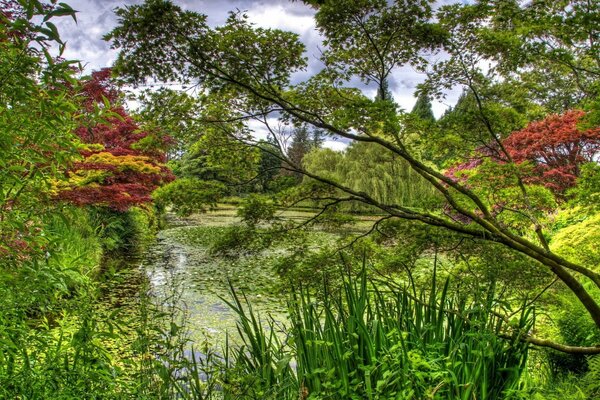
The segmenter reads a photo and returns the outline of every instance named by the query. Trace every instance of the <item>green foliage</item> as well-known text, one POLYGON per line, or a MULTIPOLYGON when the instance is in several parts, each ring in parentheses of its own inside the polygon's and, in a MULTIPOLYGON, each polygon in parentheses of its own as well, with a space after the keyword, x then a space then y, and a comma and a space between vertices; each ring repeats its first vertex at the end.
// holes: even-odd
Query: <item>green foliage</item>
POLYGON ((234 257, 238 256, 240 253, 247 252, 254 253, 265 249, 265 245, 263 240, 257 240, 256 230, 252 227, 235 225, 227 228, 225 231, 220 233, 213 241, 210 247, 210 253, 218 255, 230 255, 234 257))
MULTIPOLYGON (((585 309, 570 294, 562 292, 557 299, 558 303, 557 309, 553 314, 558 335, 564 340, 574 345, 585 346, 594 345, 600 341, 600 335, 594 330, 594 326, 585 316, 585 309)), ((558 352, 548 352, 548 363, 552 376, 558 378, 550 381, 568 381, 571 376, 578 376, 577 390, 582 396, 585 392, 592 399, 599 391, 597 382, 598 373, 597 356, 587 356, 580 354, 565 354, 558 352)), ((600 298, 600 292, 592 290, 596 298, 600 298)), ((557 385, 557 391, 562 390, 562 385, 557 385)))
MULTIPOLYGON (((135 54, 136 63, 129 57, 119 56, 116 65, 117 70, 130 73, 133 81, 142 81, 155 73, 158 79, 168 81, 189 79, 178 73, 174 73, 173 66, 183 66, 185 54, 190 48, 187 39, 195 40, 194 47, 196 51, 207 52, 207 60, 216 55, 239 80, 251 83, 259 76, 267 77, 271 85, 283 86, 288 83, 290 74, 305 67, 306 62, 301 55, 305 48, 297 39, 298 35, 280 30, 258 28, 252 29, 245 15, 232 13, 224 26, 211 30, 206 23, 206 17, 197 13, 183 10, 169 1, 159 0, 152 0, 140 5, 130 6, 116 10, 120 25, 104 37, 112 40, 115 47, 127 47, 127 53, 135 54), (140 28, 146 32, 144 43, 133 44, 132 40, 140 28), (187 40, 172 42, 173 36, 170 32, 176 32, 185 36, 187 40), (247 68, 248 62, 261 64, 251 70, 247 68), (230 49, 240 50, 246 54, 231 54, 230 49), (245 46, 249 43, 262 43, 268 46, 245 46), (260 48, 261 53, 257 56, 253 51, 260 48), (186 31, 179 31, 182 26, 186 31)), ((213 69, 216 65, 197 63, 189 66, 191 73, 198 75, 206 68, 213 69)), ((214 89, 223 89, 223 83, 211 78, 209 84, 214 84, 214 89)))
POLYGON ((429 98, 421 94, 419 95, 415 104, 411 112, 414 115, 424 121, 432 123, 435 122, 435 118, 433 114, 431 102, 429 98))
POLYGON ((292 176, 286 176, 282 175, 274 178, 269 185, 271 192, 276 193, 284 193, 289 190, 293 188, 297 185, 297 179, 292 176))
POLYGON ((329 207, 317 218, 315 220, 315 224, 317 224, 319 228, 325 231, 335 232, 339 232, 349 228, 355 224, 357 220, 354 216, 344 212, 341 212, 333 207, 329 207))
MULTIPOLYGON (((119 9, 119 25, 107 36, 121 51, 116 68, 134 83, 155 79, 169 81, 197 82, 210 99, 208 116, 221 136, 248 142, 249 127, 242 122, 254 118, 275 119, 283 129, 302 123, 325 130, 331 138, 342 137, 353 142, 336 171, 316 171, 334 177, 330 183, 316 178, 307 181, 295 201, 309 199, 322 208, 337 204, 367 204, 367 209, 436 226, 465 235, 469 239, 498 243, 538 261, 564 282, 586 307, 589 315, 600 327, 600 306, 577 280, 590 280, 600 286, 598 274, 586 266, 573 263, 548 250, 544 228, 557 205, 547 191, 533 184, 530 165, 515 164, 503 145, 512 132, 522 129, 534 118, 592 103, 597 95, 598 65, 593 57, 597 52, 595 37, 598 7, 579 0, 560 2, 541 1, 539 7, 519 2, 455 2, 434 10, 431 2, 388 2, 380 0, 321 2, 314 18, 325 42, 321 60, 327 67, 299 84, 290 84, 290 75, 305 67, 304 47, 295 34, 253 27, 242 13, 232 14, 224 25, 214 29, 207 26, 205 16, 185 11, 167 1, 150 0, 142 5, 119 9), (382 99, 387 78, 405 66, 427 71, 427 80, 419 89, 419 95, 442 98, 452 88, 463 87, 467 93, 451 117, 422 139, 417 137, 428 130, 408 117, 400 116, 394 102, 382 99), (483 162, 477 172, 463 182, 440 169, 459 159, 475 162, 470 155, 496 160, 496 166, 483 162), (379 99, 371 100, 355 83, 357 79, 378 85, 379 99), (449 57, 423 57, 425 50, 444 51, 449 57), (425 149, 430 142, 438 148, 429 152, 425 149), (329 184, 329 189, 317 186, 329 184)), ((310 159, 304 163, 311 171, 310 159)))
POLYGON ((153 198, 156 203, 157 207, 164 209, 170 205, 175 213, 182 216, 187 216, 197 212, 203 212, 209 207, 215 206, 217 202, 224 194, 226 190, 224 185, 219 182, 211 181, 205 181, 193 178, 180 178, 156 190, 153 194, 153 198))
POLYGON ((161 88, 155 91, 146 90, 137 97, 140 107, 136 117, 146 130, 158 133, 161 137, 166 136, 173 142, 168 151, 169 159, 177 159, 201 136, 202 126, 198 121, 200 108, 198 100, 184 92, 180 92, 166 88, 161 88))
MULTIPOLYGON (((43 247, 45 240, 36 233, 44 208, 48 208, 52 195, 49 190, 52 181, 65 178, 60 171, 77 157, 75 136, 72 132, 76 126, 78 106, 72 94, 73 86, 77 85, 73 77, 72 62, 54 59, 47 48, 54 44, 63 48, 56 27, 50 19, 64 15, 74 15, 74 11, 62 3, 53 11, 34 0, 12 5, 16 11, 13 15, 0 13, 0 77, 0 178, 0 258, 9 254, 13 259, 25 257, 43 247)), ((7 13, 12 8, 7 4, 7 13)))
POLYGON ((576 186, 570 190, 569 194, 573 196, 572 203, 588 207, 597 211, 600 203, 600 165, 594 162, 593 162, 582 165, 576 186))
MULTIPOLYGON (((401 204, 405 206, 428 206, 437 202, 435 192, 431 185, 411 169, 407 163, 400 158, 384 152, 379 151, 378 146, 368 143, 359 142, 353 144, 343 153, 338 153, 328 149, 319 149, 311 151, 305 158, 304 165, 308 172, 327 178, 346 186, 356 191, 368 193, 379 201, 388 204, 401 204)), ((365 209, 359 203, 351 203, 350 210, 358 210, 365 209)))
MULTIPOLYGON (((136 391, 140 389, 134 377, 141 366, 137 362, 149 357, 149 351, 136 353, 130 346, 136 335, 134 326, 140 322, 139 317, 127 314, 130 310, 112 308, 110 288, 119 285, 118 275, 110 275, 109 254, 115 257, 125 253, 133 256, 148 236, 154 237, 152 229, 155 217, 151 210, 133 208, 125 214, 103 209, 89 209, 65 207, 44 218, 43 232, 48 241, 45 257, 21 260, 19 268, 12 269, 3 264, 0 273, 0 398, 60 399, 71 398, 109 398, 116 399, 139 398, 136 391)), ((152 335, 153 347, 158 345, 159 334, 152 335)), ((117 303, 123 307, 123 298, 119 298, 117 303)), ((158 314, 153 315, 158 325, 158 314)))
MULTIPOLYGON (((281 171, 281 152, 278 146, 270 141, 260 141, 257 145, 260 151, 260 161, 258 165, 257 176, 257 180, 260 192, 264 193, 270 191, 277 192, 281 189, 281 185, 277 182, 283 176, 278 176, 281 171)), ((288 176, 287 178, 292 178, 288 176)))
MULTIPOLYGON (((159 93, 147 103, 146 116, 153 127, 173 132, 187 153, 173 162, 182 180, 155 194, 162 207, 171 204, 182 215, 214 203, 225 189, 211 180, 235 183, 239 188, 275 161, 260 157, 260 150, 246 145, 253 135, 245 119, 274 116, 287 126, 302 123, 326 129, 328 136, 353 139, 347 152, 316 151, 307 155, 301 142, 290 155, 310 171, 349 188, 354 200, 340 199, 341 191, 307 179, 291 201, 307 199, 330 210, 308 225, 332 226, 339 231, 350 219, 339 212, 336 201, 352 204, 353 211, 378 208, 388 219, 408 218, 412 224, 383 226, 372 239, 351 243, 352 238, 342 238, 339 244, 350 247, 344 254, 357 259, 358 249, 373 257, 380 271, 405 269, 411 286, 399 289, 392 281, 370 284, 365 274, 337 286, 329 280, 317 294, 311 292, 319 273, 332 274, 337 252, 307 238, 307 230, 290 233, 291 224, 274 220, 275 207, 263 198, 247 198, 239 214, 246 224, 226 230, 214 247, 260 252, 278 241, 287 245, 274 263, 281 274, 305 284, 291 301, 290 341, 276 336, 281 326, 273 320, 265 324, 235 296, 231 305, 240 316, 240 332, 245 342, 214 363, 194 354, 186 362, 183 342, 173 342, 181 327, 171 319, 167 330, 153 325, 138 354, 147 359, 141 372, 132 365, 118 366, 104 347, 120 328, 92 311, 96 285, 92 280, 102 250, 132 250, 152 214, 135 210, 127 214, 91 210, 85 216, 58 210, 67 222, 47 215, 50 181, 62 179, 60 172, 72 160, 76 145, 71 133, 79 105, 72 102, 70 63, 50 58, 47 43, 54 41, 63 48, 55 26, 48 19, 73 12, 64 3, 45 9, 39 1, 23 1, 25 18, 0 20, 0 394, 4 397, 204 397, 223 395, 231 398, 430 398, 430 399, 526 397, 519 385, 528 345, 518 339, 500 339, 497 334, 513 331, 495 312, 519 308, 521 299, 549 295, 551 315, 541 323, 556 322, 557 336, 578 346, 598 344, 598 289, 581 279, 597 281, 597 216, 593 212, 597 192, 597 164, 585 166, 573 200, 589 209, 558 223, 550 240, 551 252, 542 231, 558 206, 547 189, 529 183, 531 164, 516 165, 502 158, 501 140, 538 117, 597 102, 598 90, 598 5, 584 0, 561 1, 542 0, 532 6, 518 1, 471 1, 449 5, 434 13, 432 1, 310 1, 319 5, 315 21, 325 40, 322 60, 327 68, 301 84, 290 85, 291 75, 307 68, 303 45, 295 33, 254 27, 243 13, 232 13, 223 27, 209 28, 205 17, 163 0, 118 9, 119 24, 107 37, 121 49, 116 68, 133 84, 149 79, 199 84, 204 125, 183 124, 173 116, 178 113, 196 118, 195 101, 172 93, 159 93), (460 86, 468 88, 463 100, 437 124, 426 125, 411 116, 401 115, 387 93, 387 78, 406 65, 429 73, 420 94, 442 96, 445 90, 460 86), (443 176, 440 169, 483 148, 502 163, 484 162, 458 178, 462 187, 443 176), (564 299, 556 296, 564 287, 539 293, 540 265, 554 273, 571 287, 564 299), (457 274, 461 282, 436 288, 436 276, 428 287, 422 283, 432 276, 422 272, 444 259, 447 274, 457 274), (355 78, 377 85, 377 99, 372 100, 354 86, 355 78), (444 50, 448 56, 430 64, 423 50, 444 50), (411 238, 414 220, 432 225, 411 238), (122 373, 130 366, 137 376, 130 380, 122 373), (223 365, 218 387, 212 375, 223 365), (503 296, 500 302, 492 291, 497 284, 503 296), (270 222, 270 230, 256 227, 260 222, 270 222), (206 384, 199 375, 208 371, 206 384)), ((598 369, 596 358, 587 359, 589 367, 582 390, 567 380, 565 386, 577 395, 596 394, 598 369)), ((524 311, 512 321, 522 333, 533 331, 528 311, 524 311)), ((278 191, 273 178, 261 187, 278 191)), ((560 388, 548 397, 566 396, 560 388)))
POLYGON ((238 184, 256 177, 260 155, 257 149, 247 147, 241 142, 213 130, 204 132, 202 136, 190 146, 181 158, 171 163, 174 172, 178 177, 187 178, 192 178, 205 181, 216 180, 221 182, 238 184))
POLYGON ((520 232, 526 232, 535 220, 540 221, 546 220, 549 212, 557 208, 557 201, 551 190, 538 184, 523 184, 522 181, 527 179, 532 173, 532 167, 529 163, 513 164, 501 164, 486 158, 479 166, 462 171, 460 170, 455 173, 455 177, 465 182, 498 216, 498 220, 520 232))
MULTIPOLYGON (((240 318, 239 329, 245 346, 233 353, 234 372, 243 373, 245 385, 236 392, 238 398, 255 398, 259 396, 281 399, 312 398, 396 398, 469 399, 473 397, 484 399, 498 399, 519 388, 519 381, 527 356, 527 344, 499 339, 492 333, 503 325, 491 312, 494 302, 492 293, 483 294, 481 300, 471 303, 447 291, 448 285, 439 288, 433 283, 430 291, 413 296, 407 291, 390 285, 372 286, 363 272, 356 280, 345 278, 341 293, 328 295, 321 303, 317 303, 308 292, 298 288, 290 303, 290 338, 285 343, 276 336, 277 323, 272 320, 265 327, 251 308, 246 309, 234 291, 231 306, 240 318), (289 364, 293 354, 296 360, 296 374, 289 364)), ((529 327, 528 316, 525 312, 518 323, 521 329, 529 327)))
POLYGON ((597 214, 587 215, 580 209, 573 210, 578 214, 577 220, 557 231, 552 237, 550 244, 551 248, 555 251, 568 259, 579 262, 594 268, 596 271, 600 270, 600 251, 598 244, 600 241, 600 213, 597 214))
POLYGON ((238 209, 237 215, 241 218, 242 222, 246 223, 248 226, 253 227, 262 222, 272 222, 275 218, 276 207, 273 202, 268 197, 253 194, 245 198, 238 209))
POLYGON ((322 58, 331 70, 345 77, 356 75, 366 82, 375 81, 381 94, 385 92, 384 86, 391 70, 400 65, 408 64, 419 68, 424 64, 418 49, 434 47, 440 39, 440 34, 435 25, 428 22, 432 12, 429 1, 414 3, 397 2, 390 4, 382 0, 345 1, 325 2, 319 8, 315 17, 319 31, 326 37, 328 47, 322 58))
MULTIPOLYGON (((291 142, 288 147, 287 152, 287 157, 289 160, 292 167, 302 167, 304 157, 314 148, 319 148, 320 144, 320 134, 318 130, 309 131, 309 127, 305 124, 295 128, 291 142), (310 134, 310 133, 312 133, 312 138, 310 134)), ((298 181, 300 181, 302 177, 302 173, 282 170, 282 175, 291 174, 298 181)))

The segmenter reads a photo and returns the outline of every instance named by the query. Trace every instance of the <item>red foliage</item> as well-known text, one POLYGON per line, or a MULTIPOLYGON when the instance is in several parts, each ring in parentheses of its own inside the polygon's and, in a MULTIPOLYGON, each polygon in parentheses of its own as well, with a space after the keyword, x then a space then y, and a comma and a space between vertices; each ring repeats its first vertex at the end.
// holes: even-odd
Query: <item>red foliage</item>
POLYGON ((585 114, 582 110, 572 110, 560 115, 551 115, 540 121, 530 123, 527 127, 519 131, 514 132, 504 141, 504 145, 515 162, 519 163, 530 160, 535 166, 536 176, 532 179, 533 183, 539 183, 558 193, 562 193, 574 185, 579 174, 579 169, 582 164, 593 161, 600 152, 600 127, 585 130, 579 129, 577 125, 585 114))
MULTIPOLYGON (((513 160, 518 164, 529 161, 534 167, 533 171, 524 178, 527 183, 540 184, 545 186, 561 197, 566 190, 574 186, 579 175, 581 165, 595 160, 600 152, 600 127, 580 130, 577 126, 586 112, 579 110, 572 110, 560 115, 551 115, 540 121, 533 122, 523 129, 512 133, 503 141, 504 147, 513 160)), ((475 151, 475 156, 448 169, 446 175, 458 181, 466 183, 467 177, 461 176, 460 172, 474 169, 481 165, 483 158, 489 158, 500 164, 506 163, 491 153, 488 148, 482 148, 475 151)))
MULTIPOLYGON (((112 106, 116 102, 119 96, 119 91, 111 78, 111 68, 104 68, 100 70, 92 72, 91 78, 84 83, 82 89, 82 94, 86 97, 85 104, 89 112, 93 108, 95 104, 100 104, 104 102, 104 97, 112 106)), ((117 110, 119 107, 115 107, 117 110)))
POLYGON ((81 151, 84 160, 73 164, 67 175, 73 183, 67 189, 59 191, 58 198, 79 205, 97 205, 106 206, 118 211, 126 211, 129 207, 151 201, 151 193, 159 186, 174 179, 172 172, 162 165, 166 158, 163 150, 166 140, 155 142, 154 146, 140 145, 140 141, 149 138, 150 132, 142 131, 138 125, 117 102, 119 97, 119 91, 110 79, 110 70, 104 69, 93 73, 90 79, 83 84, 82 94, 84 98, 84 112, 91 112, 95 107, 109 104, 112 116, 108 116, 105 120, 90 127, 81 125, 75 132, 83 143, 93 145, 81 151))

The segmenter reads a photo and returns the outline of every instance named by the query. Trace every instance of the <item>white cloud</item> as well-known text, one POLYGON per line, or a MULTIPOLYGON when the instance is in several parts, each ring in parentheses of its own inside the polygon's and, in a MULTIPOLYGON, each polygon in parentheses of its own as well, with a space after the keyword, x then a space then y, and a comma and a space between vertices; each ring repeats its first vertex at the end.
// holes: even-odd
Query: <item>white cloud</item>
MULTIPOLYGON (((305 15, 300 15, 292 11, 291 7, 285 7, 281 3, 269 6, 253 7, 248 10, 249 21, 260 27, 287 30, 303 36, 310 31, 314 31, 316 28, 313 16, 311 14, 305 15)), ((296 7, 301 3, 291 3, 292 7, 296 7)))
POLYGON ((345 150, 348 146, 348 143, 340 142, 342 141, 331 140, 327 140, 323 143, 323 147, 331 149, 335 151, 341 151, 345 150))
MULTIPOLYGON (((246 11, 250 21, 258 26, 266 28, 274 28, 293 31, 299 35, 300 39, 306 45, 309 64, 307 71, 296 72, 292 78, 292 82, 299 82, 307 79, 322 68, 319 47, 322 42, 322 38, 316 28, 314 18, 315 10, 298 1, 276 0, 175 0, 183 8, 206 14, 209 25, 216 26, 224 23, 230 10, 246 11)), ((139 3, 143 0, 78 0, 69 2, 78 11, 78 25, 69 18, 62 18, 55 20, 67 45, 64 57, 68 59, 79 59, 86 67, 86 73, 112 65, 118 52, 110 49, 110 44, 102 40, 102 36, 111 30, 117 24, 114 8, 139 3)), ((406 111, 410 111, 416 100, 413 96, 416 86, 424 80, 425 76, 410 67, 404 67, 395 71, 390 82, 390 86, 396 102, 406 111)), ((454 104, 460 92, 451 91, 444 103, 433 102, 434 113, 438 118, 450 104, 454 104)), ((375 89, 373 85, 368 87, 354 79, 349 85, 363 89, 366 95, 374 97, 375 89)))

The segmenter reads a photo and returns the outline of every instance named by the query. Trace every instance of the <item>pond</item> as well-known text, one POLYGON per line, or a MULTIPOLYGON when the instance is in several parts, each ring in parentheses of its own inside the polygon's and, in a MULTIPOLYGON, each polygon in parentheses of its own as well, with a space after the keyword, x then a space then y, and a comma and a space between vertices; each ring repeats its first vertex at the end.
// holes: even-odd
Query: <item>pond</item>
MULTIPOLYGON (((275 258, 280 258, 287 250, 282 246, 275 246, 258 254, 227 257, 212 254, 209 250, 211 243, 230 226, 239 222, 234 206, 220 204, 217 209, 185 218, 180 218, 171 213, 166 215, 166 224, 146 250, 141 258, 134 258, 133 264, 142 267, 131 270, 132 262, 128 261, 130 274, 126 280, 129 285, 111 283, 110 296, 120 298, 119 302, 128 302, 136 295, 130 291, 136 286, 141 291, 140 278, 149 284, 151 297, 167 312, 180 311, 186 321, 190 342, 203 344, 206 340, 218 347, 224 346, 227 335, 234 343, 238 337, 236 326, 237 316, 225 302, 231 299, 230 284, 238 294, 243 294, 263 320, 269 315, 278 321, 285 321, 286 309, 285 283, 281 281, 273 266, 275 258), (132 276, 137 283, 131 283, 132 276), (135 277, 141 271, 142 276, 135 277)), ((281 219, 302 222, 314 215, 314 210, 293 209, 278 212, 281 219)), ((338 241, 339 235, 315 230, 310 233, 312 245, 318 247, 338 241)), ((366 232, 372 223, 373 217, 363 217, 352 227, 366 232)))
MULTIPOLYGON (((255 255, 244 255, 233 258, 215 256, 208 251, 212 240, 229 226, 238 221, 233 207, 220 206, 218 209, 184 219, 178 218, 171 214, 167 215, 167 225, 158 233, 156 242, 150 246, 141 266, 149 278, 152 293, 159 301, 185 311, 191 341, 196 342, 207 339, 219 346, 224 344, 227 333, 235 342, 237 317, 223 299, 231 300, 230 285, 239 293, 244 295, 254 310, 264 317, 269 315, 278 320, 283 320, 286 309, 286 298, 280 289, 282 283, 272 267, 270 260, 279 254, 277 249, 255 255)), ((308 212, 296 211, 285 213, 284 218, 302 220, 312 215, 308 212)))

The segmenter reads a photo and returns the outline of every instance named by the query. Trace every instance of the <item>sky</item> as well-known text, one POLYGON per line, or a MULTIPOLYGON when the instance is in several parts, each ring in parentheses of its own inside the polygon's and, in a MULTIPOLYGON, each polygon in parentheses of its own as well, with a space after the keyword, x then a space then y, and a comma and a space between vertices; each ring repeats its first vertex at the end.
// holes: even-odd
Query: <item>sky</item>
MULTIPOLYGON (((229 11, 241 10, 246 12, 250 20, 258 26, 266 28, 277 28, 292 31, 300 35, 300 40, 306 45, 309 64, 307 71, 294 76, 294 80, 303 80, 321 68, 319 57, 319 47, 322 39, 316 29, 313 17, 315 10, 305 5, 301 1, 279 0, 175 0, 175 3, 183 8, 206 14, 209 25, 216 26, 225 22, 229 11)), ((117 24, 114 8, 122 6, 141 3, 141 0, 72 0, 66 2, 78 11, 76 24, 71 18, 62 18, 56 22, 62 38, 67 44, 64 57, 68 59, 77 59, 83 63, 86 73, 105 67, 110 67, 116 58, 117 51, 110 49, 110 45, 101 38, 117 24)), ((405 110, 411 110, 416 100, 413 95, 417 85, 425 79, 424 75, 408 67, 396 71, 389 83, 395 101, 405 110)), ((451 92, 443 102, 433 102, 433 113, 439 117, 449 105, 455 103, 459 93, 451 92)), ((346 145, 338 141, 328 141, 326 147, 341 149, 346 145)), ((374 87, 363 87, 365 94, 374 98, 376 91, 374 87)))

